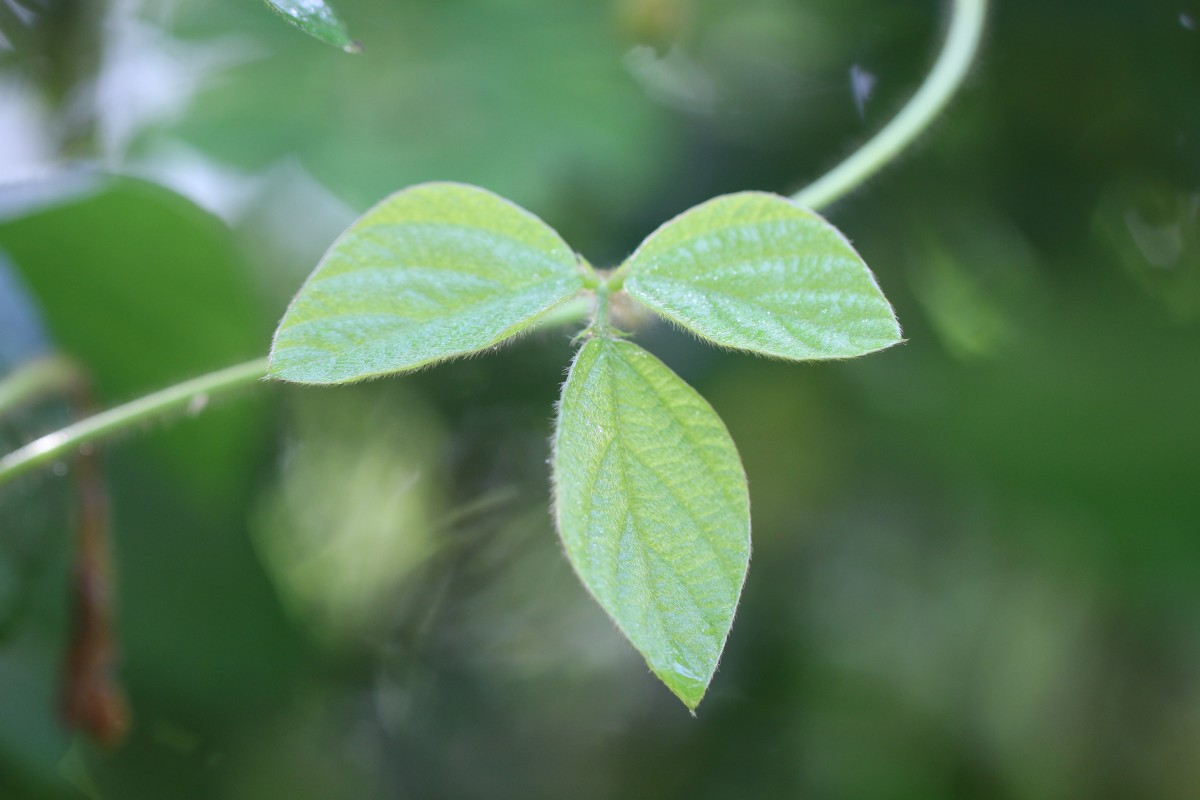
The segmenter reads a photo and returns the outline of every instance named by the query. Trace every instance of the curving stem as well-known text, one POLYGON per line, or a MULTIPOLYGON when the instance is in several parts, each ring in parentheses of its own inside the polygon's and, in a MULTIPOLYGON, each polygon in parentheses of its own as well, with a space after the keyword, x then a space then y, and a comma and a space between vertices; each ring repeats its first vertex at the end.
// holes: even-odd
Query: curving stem
POLYGON ((985 21, 987 0, 954 0, 951 20, 941 53, 923 84, 896 116, 868 142, 831 170, 795 194, 792 199, 805 207, 817 209, 836 201, 871 177, 894 158, 930 125, 962 84, 977 53, 985 21))
POLYGON ((209 373, 99 413, 35 440, 0 458, 0 485, 37 467, 49 465, 58 459, 74 452, 82 445, 102 438, 143 421, 157 418, 170 413, 184 411, 199 399, 205 398, 263 380, 267 369, 267 359, 262 358, 209 373))

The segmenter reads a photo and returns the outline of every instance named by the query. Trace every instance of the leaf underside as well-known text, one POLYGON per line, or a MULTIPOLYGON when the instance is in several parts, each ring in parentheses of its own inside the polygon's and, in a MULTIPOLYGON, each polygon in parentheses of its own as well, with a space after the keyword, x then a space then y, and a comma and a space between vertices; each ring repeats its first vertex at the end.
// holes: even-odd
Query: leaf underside
POLYGON ((697 706, 711 681, 733 620, 750 556, 750 518, 746 479, 737 451, 725 427, 706 401, 650 353, 627 341, 593 337, 579 351, 563 390, 554 443, 553 463, 556 491, 555 518, 568 558, 584 584, 644 658, 651 669, 691 710, 697 706))
POLYGON ((885 348, 901 341, 901 331, 891 307, 865 264, 846 239, 821 217, 784 198, 766 193, 747 192, 715 198, 676 217, 651 234, 627 261, 624 289, 640 302, 702 338, 722 346, 793 360, 847 358, 885 348))
POLYGON ((276 332, 268 376, 294 382, 319 384, 340 383, 415 369, 433 362, 486 349, 531 327, 541 315, 578 292, 583 282, 574 253, 552 229, 534 215, 483 189, 459 184, 428 183, 400 191, 372 208, 336 241, 293 300, 276 332))
POLYGON ((361 49, 357 42, 351 39, 344 25, 330 6, 321 0, 265 0, 267 5, 300 29, 314 38, 342 49, 346 52, 355 53, 361 49))

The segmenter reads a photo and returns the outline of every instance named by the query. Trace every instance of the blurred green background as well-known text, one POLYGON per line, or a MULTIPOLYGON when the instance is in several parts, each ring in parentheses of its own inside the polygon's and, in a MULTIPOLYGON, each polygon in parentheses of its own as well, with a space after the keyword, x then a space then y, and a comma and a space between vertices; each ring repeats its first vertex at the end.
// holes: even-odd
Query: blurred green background
MULTIPOLYGON (((714 350, 663 326, 640 331, 640 340, 707 396, 727 423, 748 467, 754 517, 754 560, 723 664, 695 720, 660 686, 574 579, 550 526, 547 457, 553 404, 571 351, 569 329, 540 332, 496 353, 401 378, 336 391, 264 386, 122 436, 103 449, 119 580, 120 669, 135 719, 127 744, 108 753, 59 727, 56 694, 64 645, 72 467, 66 463, 0 490, 0 799, 16 798, 899 798, 1197 798, 1200 787, 1200 7, 1192 0, 1005 0, 994 7, 982 56, 952 108, 910 153, 827 213, 855 242, 898 310, 908 344, 858 361, 797 366, 714 350)), ((937 47, 946 8, 932 0, 342 0, 336 7, 365 50, 353 57, 304 36, 254 0, 0 0, 0 373, 53 347, 83 362, 105 404, 262 354, 288 298, 338 231, 375 200, 408 184, 435 179, 470 181, 512 198, 548 221, 596 265, 615 264, 661 221, 715 194, 746 189, 794 192, 884 125, 920 81, 937 47)), ((50 400, 0 420, 0 444, 8 450, 67 421, 65 404, 50 400)))

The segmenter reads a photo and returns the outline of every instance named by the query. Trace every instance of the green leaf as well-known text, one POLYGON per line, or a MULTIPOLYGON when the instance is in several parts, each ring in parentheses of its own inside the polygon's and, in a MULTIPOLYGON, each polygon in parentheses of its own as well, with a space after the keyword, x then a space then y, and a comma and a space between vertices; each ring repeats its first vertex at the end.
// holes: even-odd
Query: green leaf
POLYGON ((321 0, 264 0, 269 6, 297 27, 317 39, 340 48, 349 53, 357 53, 361 51, 361 45, 350 38, 346 28, 329 5, 321 0))
POLYGON ((605 243, 613 216, 647 201, 669 174, 676 143, 668 111, 632 80, 624 57, 630 44, 613 34, 613 2, 521 0, 519 7, 507 2, 401 2, 397 0, 356 0, 337 7, 370 23, 367 58, 346 58, 332 48, 317 48, 249 0, 207 0, 172 4, 171 34, 200 46, 218 49, 233 28, 255 52, 270 53, 270 58, 227 59, 178 114, 147 131, 135 145, 146 154, 183 144, 238 170, 269 173, 281 161, 296 162, 342 200, 360 212, 396 188, 433 180, 451 180, 485 186, 529 208, 556 209, 559 219, 572 221, 571 244, 584 250, 605 243))
MULTIPOLYGON (((99 404, 112 404, 259 354, 272 322, 255 301, 251 274, 230 230, 221 221, 172 191, 137 179, 92 173, 69 172, 41 181, 0 186, 0 246, 33 295, 57 349, 87 366, 99 404)), ((218 506, 244 495, 244 483, 254 471, 252 456, 271 433, 264 427, 266 407, 244 400, 203 419, 201 424, 173 426, 133 446, 160 454, 174 477, 185 477, 188 489, 203 495, 205 507, 218 506)))
POLYGON ((576 256, 555 232, 532 214, 485 190, 461 184, 431 183, 405 189, 382 201, 348 229, 333 245, 294 299, 279 326, 272 350, 269 376, 300 383, 340 383, 417 368, 433 362, 486 349, 531 327, 541 315, 574 295, 584 285, 576 256))
POLYGON ((719 345, 787 359, 803 360, 854 357, 901 342, 901 332, 893 311, 865 263, 838 231, 819 216, 780 196, 748 191, 716 198, 677 216, 650 235, 626 262, 624 287, 631 296, 690 331, 719 345))
POLYGON ((750 518, 746 478, 735 447, 725 427, 707 402, 655 357, 631 342, 594 337, 581 348, 565 383, 554 440, 553 466, 556 486, 555 518, 569 560, 587 588, 646 660, 650 668, 691 710, 698 705, 712 678, 732 623, 750 555, 750 518))

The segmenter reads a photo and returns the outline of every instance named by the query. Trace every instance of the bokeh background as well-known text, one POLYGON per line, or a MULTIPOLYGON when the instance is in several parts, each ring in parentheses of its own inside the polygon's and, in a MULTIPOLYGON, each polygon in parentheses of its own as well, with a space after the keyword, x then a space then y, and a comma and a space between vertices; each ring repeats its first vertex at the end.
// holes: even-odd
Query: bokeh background
MULTIPOLYGON (((994 7, 982 55, 954 106, 897 164, 827 212, 870 262, 905 327, 907 344, 857 361, 795 366, 712 349, 664 326, 639 331, 640 340, 707 396, 726 421, 747 465, 754 517, 754 560, 724 661, 695 720, 651 675, 573 578, 551 528, 547 459, 553 404, 571 352, 570 329, 545 330, 490 355, 349 389, 254 388, 121 436, 103 449, 119 584, 120 671, 135 718, 127 743, 108 752, 60 727, 57 694, 66 630, 74 464, 65 463, 0 490, 0 797, 9 798, 791 798, 1197 798, 1200 790, 1200 7, 1192 0, 1005 0, 994 7)), ((336 7, 365 51, 353 57, 307 37, 254 0, 0 0, 0 372, 54 350, 84 363, 104 404, 263 354, 288 298, 341 228, 384 194, 421 180, 461 180, 491 188, 541 215, 596 265, 615 264, 661 221, 718 193, 749 189, 794 192, 886 123, 920 81, 937 48, 947 9, 933 0, 341 0, 336 7)), ((67 405, 52 399, 0 420, 0 442, 8 450, 67 421, 67 405)))

